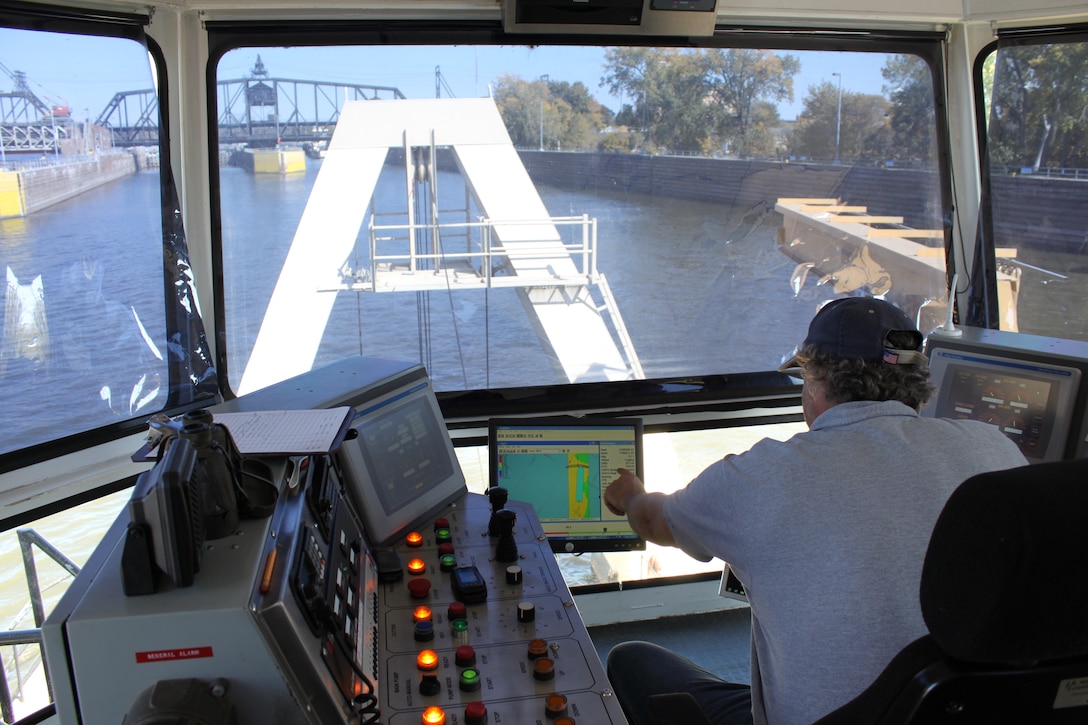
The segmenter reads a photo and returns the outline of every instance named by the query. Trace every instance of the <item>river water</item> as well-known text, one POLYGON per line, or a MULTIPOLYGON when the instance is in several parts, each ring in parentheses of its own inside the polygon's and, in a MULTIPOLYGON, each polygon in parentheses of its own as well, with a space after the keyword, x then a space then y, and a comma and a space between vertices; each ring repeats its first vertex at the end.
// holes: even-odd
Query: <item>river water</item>
MULTIPOLYGON (((586 215, 598 221, 598 269, 606 276, 647 378, 762 371, 775 368, 802 337, 817 306, 831 295, 830 285, 819 287, 813 274, 795 295, 789 281, 797 264, 778 250, 775 236, 782 219, 773 213, 752 220, 749 208, 635 195, 606 189, 582 194, 541 185, 541 196, 551 215, 586 215)), ((0 220, 0 264, 23 285, 42 275, 53 363, 50 369, 0 358, 0 452, 107 424, 125 414, 123 402, 145 372, 166 374, 165 365, 151 357, 133 320, 137 314, 161 353, 169 348, 162 334, 163 283, 145 271, 161 265, 162 251, 158 231, 158 173, 140 172, 23 219, 0 220), (103 390, 112 391, 112 405, 103 404, 103 390)), ((315 362, 320 365, 354 353, 425 362, 440 391, 562 382, 515 290, 472 290, 420 295, 339 293, 315 362), (426 320, 428 335, 418 334, 420 320, 426 320)), ((220 371, 236 389, 263 318, 264 309, 321 165, 311 161, 304 175, 256 175, 228 166, 221 173, 227 369, 220 371)), ((1021 249, 1019 260, 1067 275, 1068 279, 1026 268, 1021 283, 1020 330, 1088 340, 1088 298, 1083 293, 1088 261, 1078 253, 1021 249)), ((404 208, 402 170, 389 165, 377 190, 378 211, 404 208)), ((440 171, 441 207, 455 209, 464 185, 440 171)), ((203 308, 207 333, 212 334, 211 304, 203 308)))
MULTIPOLYGON (((811 288, 794 298, 788 281, 796 264, 775 248, 777 221, 772 214, 754 226, 742 210, 730 206, 609 192, 585 194, 537 186, 551 216, 589 215, 598 225, 598 268, 607 278, 647 378, 764 370, 775 367, 804 334, 809 319, 828 290, 811 288)), ((440 390, 558 383, 532 323, 513 289, 460 289, 450 293, 432 292, 425 303, 412 301, 411 295, 339 293, 318 356, 319 363, 354 353, 424 361, 440 390), (418 317, 429 316, 429 337, 421 342, 417 333, 418 317)), ((271 292, 319 166, 313 163, 304 176, 257 178, 236 168, 222 170, 224 257, 230 378, 235 384, 263 319, 263 302, 271 292), (260 200, 276 199, 256 217, 251 212, 260 200)), ((402 170, 387 165, 376 193, 375 210, 404 209, 402 170)), ((440 207, 455 209, 464 188, 456 174, 439 172, 440 207)), ((366 263, 365 229, 361 236, 359 265, 366 263)), ((397 223, 396 217, 378 219, 381 224, 397 223)), ((479 209, 471 208, 468 217, 475 219, 479 209)))

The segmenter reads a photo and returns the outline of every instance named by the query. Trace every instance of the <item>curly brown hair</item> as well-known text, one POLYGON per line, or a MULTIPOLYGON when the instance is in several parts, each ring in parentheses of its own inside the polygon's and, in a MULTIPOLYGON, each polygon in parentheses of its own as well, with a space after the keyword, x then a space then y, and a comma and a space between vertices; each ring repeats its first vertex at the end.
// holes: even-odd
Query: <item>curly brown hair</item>
MULTIPOLYGON (((928 401, 935 388, 929 381, 929 368, 927 363, 922 362, 911 365, 894 365, 879 361, 871 361, 833 357, 822 352, 814 346, 804 345, 798 352, 798 357, 802 364, 804 379, 824 382, 828 398, 836 402, 897 400, 918 411, 928 401)), ((887 343, 892 347, 913 348, 914 341, 909 336, 902 340, 895 339, 895 333, 890 333, 887 343)))

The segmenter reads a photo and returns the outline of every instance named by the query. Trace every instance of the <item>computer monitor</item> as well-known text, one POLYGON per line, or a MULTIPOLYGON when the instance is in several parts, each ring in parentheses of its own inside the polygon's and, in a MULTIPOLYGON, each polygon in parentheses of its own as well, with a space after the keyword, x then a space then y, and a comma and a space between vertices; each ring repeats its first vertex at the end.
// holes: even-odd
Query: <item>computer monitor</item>
POLYGON ((345 484, 363 520, 365 534, 372 545, 385 545, 406 529, 464 494, 467 488, 430 381, 420 366, 372 391, 373 395, 355 402, 356 414, 347 437, 336 454, 345 484))
POLYGON ((997 426, 1016 443, 1029 462, 1062 460, 1071 429, 1073 406, 1080 384, 1081 370, 1052 361, 1043 361, 1001 350, 983 348, 969 349, 936 347, 930 350, 931 381, 937 386, 933 398, 921 413, 933 417, 980 420, 997 426))
POLYGON ((554 552, 575 553, 642 550, 646 543, 632 529, 626 517, 612 514, 604 504, 603 491, 617 476, 617 469, 625 468, 643 477, 642 420, 635 418, 584 418, 551 417, 547 418, 496 419, 489 422, 489 484, 507 489, 509 498, 532 505, 554 552))

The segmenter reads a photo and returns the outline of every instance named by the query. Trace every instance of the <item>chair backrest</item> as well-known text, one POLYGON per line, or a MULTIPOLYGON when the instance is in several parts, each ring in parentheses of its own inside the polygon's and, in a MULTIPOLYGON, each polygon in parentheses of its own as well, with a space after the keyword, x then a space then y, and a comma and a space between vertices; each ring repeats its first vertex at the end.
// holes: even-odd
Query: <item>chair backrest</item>
POLYGON ((839 723, 925 723, 929 725, 987 723, 1088 723, 1088 458, 980 474, 967 480, 949 498, 935 526, 925 558, 920 585, 920 606, 930 634, 905 647, 870 687, 857 698, 819 721, 820 725, 839 723))

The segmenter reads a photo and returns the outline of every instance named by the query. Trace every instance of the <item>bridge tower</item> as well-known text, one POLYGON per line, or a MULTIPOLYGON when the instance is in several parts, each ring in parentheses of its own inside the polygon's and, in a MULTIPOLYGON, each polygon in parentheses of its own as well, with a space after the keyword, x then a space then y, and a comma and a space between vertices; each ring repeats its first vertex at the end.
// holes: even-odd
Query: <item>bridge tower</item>
POLYGON ((259 54, 250 74, 250 78, 246 85, 247 119, 251 125, 255 123, 275 123, 278 117, 277 94, 275 88, 267 83, 269 74, 259 54))

